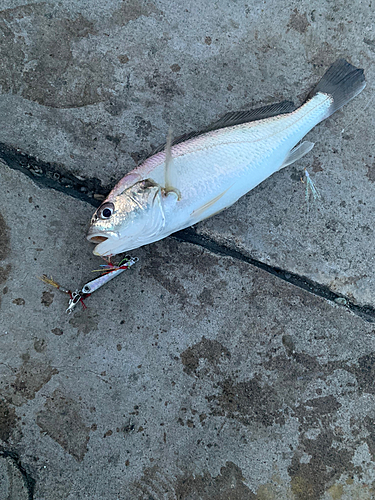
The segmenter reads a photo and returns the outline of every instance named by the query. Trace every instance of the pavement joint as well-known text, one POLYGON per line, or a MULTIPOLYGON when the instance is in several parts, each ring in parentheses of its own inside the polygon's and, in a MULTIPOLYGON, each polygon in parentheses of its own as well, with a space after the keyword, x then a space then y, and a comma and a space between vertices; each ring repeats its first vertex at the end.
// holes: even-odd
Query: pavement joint
MULTIPOLYGON (((45 162, 4 143, 0 143, 0 157, 11 169, 19 171, 32 179, 38 186, 59 191, 67 195, 98 207, 111 188, 104 186, 98 178, 80 178, 69 172, 61 164, 45 162)), ((170 236, 177 240, 203 247, 216 254, 228 256, 252 265, 295 286, 348 309, 365 321, 371 323, 375 323, 375 308, 369 305, 359 305, 352 302, 348 298, 334 292, 327 286, 319 283, 308 278, 278 267, 269 265, 244 254, 233 248, 220 244, 209 238, 198 234, 193 228, 187 228, 170 236)))

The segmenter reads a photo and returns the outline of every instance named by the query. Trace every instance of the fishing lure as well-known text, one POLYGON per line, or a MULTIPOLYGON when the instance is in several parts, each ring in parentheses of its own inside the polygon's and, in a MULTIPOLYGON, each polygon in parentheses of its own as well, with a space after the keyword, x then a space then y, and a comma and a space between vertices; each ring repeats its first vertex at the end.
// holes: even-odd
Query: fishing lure
POLYGON ((56 288, 63 293, 68 294, 70 298, 66 312, 67 314, 71 314, 75 307, 80 302, 84 310, 86 307, 84 300, 89 297, 92 293, 100 288, 109 281, 136 263, 139 259, 136 257, 127 256, 116 265, 109 263, 100 267, 104 268, 93 272, 99 271, 103 273, 102 275, 84 285, 81 290, 78 289, 73 292, 70 290, 63 287, 50 277, 43 275, 40 279, 45 283, 56 288))

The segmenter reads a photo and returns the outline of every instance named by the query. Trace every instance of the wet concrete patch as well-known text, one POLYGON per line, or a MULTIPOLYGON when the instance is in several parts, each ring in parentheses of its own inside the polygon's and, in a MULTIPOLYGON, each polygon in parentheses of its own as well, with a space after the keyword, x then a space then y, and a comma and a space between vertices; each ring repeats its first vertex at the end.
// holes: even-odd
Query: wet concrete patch
POLYGON ((352 459, 355 451, 348 449, 346 444, 340 445, 340 441, 330 428, 328 427, 321 429, 320 434, 314 439, 310 439, 305 436, 301 436, 299 446, 294 455, 288 470, 291 477, 291 487, 296 500, 320 500, 326 489, 344 473, 358 473, 362 472, 358 468, 353 466, 352 459))
POLYGON ((258 374, 250 380, 237 382, 229 378, 219 383, 222 392, 216 397, 208 397, 209 400, 216 400, 219 406, 224 412, 226 418, 236 419, 245 425, 260 424, 266 427, 271 426, 276 423, 281 425, 285 423, 285 418, 283 414, 283 403, 279 399, 275 390, 267 384, 263 382, 258 374))
POLYGON ((11 264, 7 264, 5 267, 0 266, 0 284, 3 284, 7 279, 10 273, 11 269, 11 264))
POLYGON ((371 165, 367 165, 367 172, 366 176, 368 177, 369 181, 374 182, 375 182, 375 162, 370 166, 371 165))
POLYGON ((177 84, 175 80, 171 78, 168 74, 163 74, 156 68, 151 76, 146 76, 145 81, 148 87, 152 92, 154 94, 166 102, 173 98, 184 95, 183 89, 177 84))
POLYGON ((294 11, 290 18, 289 22, 287 26, 290 29, 292 29, 296 31, 301 34, 305 33, 310 25, 310 24, 307 19, 306 14, 300 14, 297 9, 294 9, 294 11))
POLYGON ((16 414, 14 407, 5 400, 0 400, 0 440, 7 442, 9 439, 19 419, 16 414))
MULTIPOLYGON (((182 282, 177 271, 177 263, 173 261, 168 261, 169 259, 153 245, 151 250, 146 247, 147 256, 144 260, 144 265, 140 271, 143 276, 156 280, 167 291, 178 300, 181 306, 184 307, 188 303, 189 295, 182 282)), ((177 242, 170 241, 168 245, 171 251, 177 251, 177 242)))
POLYGON ((205 360, 213 367, 217 367, 220 362, 231 356, 229 350, 219 342, 215 340, 208 339, 203 336, 200 342, 186 349, 181 355, 181 361, 184 366, 184 372, 192 376, 198 368, 200 359, 205 360))
POLYGON ((60 108, 79 107, 104 101, 108 98, 108 77, 114 72, 109 58, 101 57, 93 51, 86 53, 82 46, 80 51, 75 50, 75 44, 86 37, 96 34, 96 30, 93 23, 80 14, 70 17, 57 12, 53 5, 44 3, 25 5, 2 11, 0 26, 3 42, 0 49, 0 83, 3 93, 19 94, 26 99, 37 102, 42 105, 60 108))
POLYGON ((65 451, 71 455, 78 461, 82 461, 87 451, 87 444, 89 440, 90 427, 86 426, 81 415, 80 405, 75 401, 64 394, 60 390, 56 390, 47 400, 42 411, 38 412, 36 423, 42 430, 45 433, 58 443, 65 451))
POLYGON ((244 484, 245 479, 240 468, 232 462, 227 461, 225 466, 221 467, 220 472, 216 477, 207 472, 200 474, 179 473, 176 478, 162 470, 157 466, 145 469, 141 478, 132 485, 131 492, 140 500, 155 500, 160 498, 192 500, 257 500, 257 496, 244 484))
POLYGON ((375 353, 373 352, 359 358, 357 365, 351 365, 350 371, 356 376, 360 392, 361 391, 371 394, 375 394, 375 353))
POLYGON ((322 424, 328 425, 333 422, 335 414, 342 406, 338 400, 332 395, 321 397, 308 400, 294 409, 294 415, 300 424, 300 430, 307 429, 313 426, 318 426, 322 424))
POLYGON ((48 291, 44 291, 42 294, 41 302, 44 306, 48 307, 52 304, 54 299, 54 295, 52 292, 48 291))
POLYGON ((117 10, 113 13, 112 18, 113 23, 123 26, 127 24, 130 21, 134 21, 143 16, 147 17, 153 14, 159 14, 163 13, 155 6, 155 4, 148 0, 144 1, 134 0, 128 0, 130 1, 123 2, 120 9, 117 10))
POLYGON ((99 318, 98 314, 94 311, 90 309, 91 310, 76 310, 73 314, 72 319, 71 317, 68 323, 78 330, 79 333, 87 334, 98 329, 99 318))
POLYGON ((23 363, 16 373, 15 380, 3 388, 4 393, 17 407, 23 404, 27 401, 35 398, 36 393, 51 379, 53 375, 57 374, 58 370, 47 363, 43 363, 36 360, 30 360, 27 354, 27 356, 23 363))
MULTIPOLYGON (((0 214, 0 261, 4 260, 9 255, 10 251, 10 229, 7 225, 1 213, 0 214)), ((6 282, 8 278, 12 268, 10 263, 6 264, 7 265, 0 266, 0 285, 6 282)), ((0 297, 0 305, 1 303, 1 295, 0 297)), ((4 287, 3 293, 7 293, 4 292, 5 288, 4 287)))
POLYGON ((6 223, 1 213, 0 214, 0 261, 5 259, 9 254, 10 250, 10 229, 6 223))

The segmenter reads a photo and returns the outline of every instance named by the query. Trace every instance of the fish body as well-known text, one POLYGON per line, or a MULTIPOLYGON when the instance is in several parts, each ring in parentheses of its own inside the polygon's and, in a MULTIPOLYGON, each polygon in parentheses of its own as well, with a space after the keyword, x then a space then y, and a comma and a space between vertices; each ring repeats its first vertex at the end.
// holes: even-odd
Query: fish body
POLYGON ((296 110, 292 103, 286 102, 248 112, 230 113, 213 125, 213 129, 176 144, 170 144, 164 149, 153 155, 119 182, 93 216, 88 236, 89 241, 98 243, 93 254, 104 256, 125 252, 156 241, 205 219, 227 208, 275 172, 297 160, 313 148, 313 143, 305 142, 296 146, 311 129, 359 93, 365 86, 363 71, 355 68, 342 59, 334 63, 321 80, 310 99, 296 110))

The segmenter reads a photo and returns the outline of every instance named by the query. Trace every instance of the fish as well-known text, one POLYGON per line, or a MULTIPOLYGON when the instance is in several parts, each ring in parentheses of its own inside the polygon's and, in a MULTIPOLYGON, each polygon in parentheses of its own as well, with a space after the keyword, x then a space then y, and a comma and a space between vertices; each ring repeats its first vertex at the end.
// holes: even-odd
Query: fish
POLYGON ((173 139, 170 131, 166 143, 140 165, 122 178, 92 216, 87 239, 96 245, 92 253, 105 258, 150 244, 217 214, 231 205, 274 173, 300 159, 313 148, 314 143, 301 140, 311 129, 350 101, 365 88, 366 83, 363 69, 356 68, 344 59, 339 59, 331 65, 303 105, 296 108, 292 102, 287 101, 247 111, 230 112, 202 132, 192 133, 173 139))

